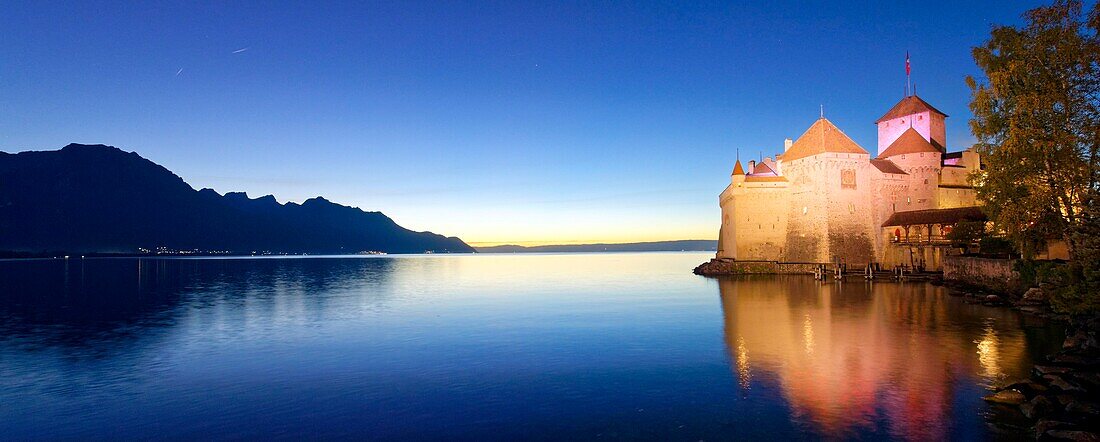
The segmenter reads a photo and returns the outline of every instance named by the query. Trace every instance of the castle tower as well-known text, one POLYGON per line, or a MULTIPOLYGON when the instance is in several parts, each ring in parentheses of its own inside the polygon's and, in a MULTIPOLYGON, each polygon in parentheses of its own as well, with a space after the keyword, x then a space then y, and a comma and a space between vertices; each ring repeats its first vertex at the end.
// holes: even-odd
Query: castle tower
POLYGON ((872 261, 874 255, 871 198, 869 198, 871 170, 869 153, 823 116, 811 125, 780 158, 784 175, 791 183, 789 195, 785 248, 782 260, 794 262, 832 262, 839 260, 852 265, 861 265, 872 261))
POLYGON ((899 137, 909 129, 913 129, 942 153, 946 152, 946 143, 945 120, 947 115, 933 107, 915 94, 904 98, 895 105, 885 114, 876 121, 878 132, 878 152, 880 157, 899 137))
POLYGON ((717 258, 736 258, 737 245, 736 196, 743 193, 743 184, 746 179, 746 174, 739 158, 736 162, 730 178, 731 182, 718 198, 722 214, 722 222, 720 227, 717 258))
POLYGON ((932 209, 937 208, 937 199, 943 150, 923 137, 915 128, 907 128, 878 156, 878 160, 888 160, 895 164, 906 173, 908 184, 904 201, 898 201, 891 211, 906 211, 932 209))

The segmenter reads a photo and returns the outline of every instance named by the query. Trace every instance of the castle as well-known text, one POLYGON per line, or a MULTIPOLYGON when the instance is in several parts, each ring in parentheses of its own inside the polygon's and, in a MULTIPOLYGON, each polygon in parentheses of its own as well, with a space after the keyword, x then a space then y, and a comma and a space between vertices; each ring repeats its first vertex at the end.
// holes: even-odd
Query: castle
POLYGON ((906 96, 875 122, 879 134, 875 158, 822 115, 797 140, 786 139, 782 153, 743 165, 738 158, 728 185, 719 198, 722 216, 717 257, 723 259, 818 263, 844 263, 854 267, 876 262, 887 266, 908 265, 932 269, 940 268, 944 252, 951 246, 945 235, 959 222, 984 220, 967 175, 981 167, 979 155, 971 149, 949 153, 946 149, 946 115, 915 95, 906 96))

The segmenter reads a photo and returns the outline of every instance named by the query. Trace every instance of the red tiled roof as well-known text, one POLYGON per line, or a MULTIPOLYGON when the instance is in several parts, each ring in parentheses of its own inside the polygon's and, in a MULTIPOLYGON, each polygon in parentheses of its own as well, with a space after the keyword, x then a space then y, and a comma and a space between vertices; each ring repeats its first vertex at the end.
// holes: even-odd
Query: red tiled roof
POLYGON ((763 162, 759 162, 761 163, 757 163, 752 172, 752 175, 774 175, 772 176, 778 175, 772 168, 763 162))
POLYGON ((909 128, 898 137, 886 150, 879 154, 878 158, 883 159, 898 155, 924 152, 939 153, 943 152, 933 145, 921 135, 914 128, 909 128))
POLYGON ((851 139, 826 118, 819 118, 804 132, 780 158, 784 161, 792 161, 826 152, 868 154, 868 152, 851 139))
POLYGON ((732 175, 745 175, 744 169, 743 169, 742 165, 738 159, 735 164, 735 166, 732 175))
POLYGON ((901 169, 901 168, 891 161, 887 159, 871 159, 870 163, 880 171, 884 173, 899 174, 908 174, 901 169))
POLYGON ((893 213, 886 221, 882 223, 882 227, 936 224, 954 224, 961 221, 985 221, 987 218, 980 208, 975 206, 967 207, 940 209, 932 209, 898 212, 893 213))
POLYGON ((895 105, 885 114, 876 121, 876 124, 884 121, 893 119, 904 116, 911 115, 928 111, 946 117, 947 115, 938 110, 922 99, 915 95, 912 95, 904 98, 895 105))

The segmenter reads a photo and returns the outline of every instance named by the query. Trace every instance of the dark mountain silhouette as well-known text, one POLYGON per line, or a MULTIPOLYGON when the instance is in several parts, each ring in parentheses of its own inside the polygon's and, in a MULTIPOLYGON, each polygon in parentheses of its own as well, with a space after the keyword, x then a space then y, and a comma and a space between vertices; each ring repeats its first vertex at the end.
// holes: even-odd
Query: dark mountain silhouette
POLYGON ((334 203, 319 197, 296 203, 279 204, 272 195, 250 200, 243 192, 220 195, 212 189, 195 190, 180 177, 141 156, 108 146, 71 144, 58 151, 23 152, 15 154, 0 152, 0 250, 15 252, 63 251, 73 253, 134 253, 140 248, 165 247, 178 250, 226 250, 238 253, 265 251, 277 253, 356 253, 362 251, 381 251, 390 253, 449 252, 473 252, 472 248, 458 238, 407 230, 380 212, 368 212, 334 203))
POLYGON ((631 243, 554 245, 530 246, 508 245, 477 247, 477 252, 482 253, 555 253, 578 252, 639 252, 662 251, 717 251, 717 240, 675 240, 666 241, 631 243))

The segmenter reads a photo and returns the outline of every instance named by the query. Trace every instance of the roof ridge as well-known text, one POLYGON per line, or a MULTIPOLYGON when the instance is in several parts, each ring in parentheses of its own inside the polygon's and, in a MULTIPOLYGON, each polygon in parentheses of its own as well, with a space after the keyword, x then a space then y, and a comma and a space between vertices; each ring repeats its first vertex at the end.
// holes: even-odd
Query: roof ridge
POLYGON ((874 122, 877 124, 885 120, 889 120, 922 112, 930 111, 940 115, 946 118, 948 115, 939 110, 915 94, 905 97, 893 106, 881 117, 874 122))

